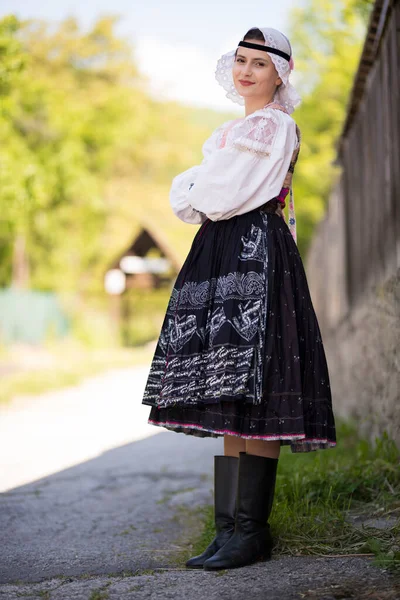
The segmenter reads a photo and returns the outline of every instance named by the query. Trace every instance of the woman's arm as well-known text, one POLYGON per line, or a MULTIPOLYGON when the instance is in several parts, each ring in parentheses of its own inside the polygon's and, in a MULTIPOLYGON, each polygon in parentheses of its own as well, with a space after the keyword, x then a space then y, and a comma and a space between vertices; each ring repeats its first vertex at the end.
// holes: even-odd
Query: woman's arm
POLYGON ((201 167, 201 165, 196 165, 178 175, 173 179, 170 194, 170 201, 173 212, 179 218, 185 222, 193 224, 202 224, 207 218, 205 214, 193 208, 188 202, 189 192, 194 182, 201 167))
POLYGON ((263 114, 245 121, 244 126, 237 128, 237 132, 243 135, 234 135, 224 148, 218 150, 212 154, 197 176, 188 198, 191 206, 214 221, 225 219, 247 212, 264 204, 279 194, 287 173, 296 143, 296 125, 292 118, 280 111, 268 109, 263 114))
POLYGON ((211 156, 216 150, 218 137, 224 125, 220 125, 204 143, 202 149, 203 157, 202 164, 194 166, 179 174, 173 178, 169 194, 171 207, 176 216, 185 222, 193 224, 201 224, 207 219, 206 215, 202 212, 192 207, 189 202, 190 191, 197 179, 197 177, 211 156))

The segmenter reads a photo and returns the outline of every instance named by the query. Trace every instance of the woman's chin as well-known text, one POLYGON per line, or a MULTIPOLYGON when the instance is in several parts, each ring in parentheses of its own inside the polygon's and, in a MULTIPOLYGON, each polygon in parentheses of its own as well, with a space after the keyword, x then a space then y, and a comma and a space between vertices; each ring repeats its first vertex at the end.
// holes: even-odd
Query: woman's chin
POLYGON ((253 97, 254 95, 254 91, 246 88, 245 86, 239 86, 241 87, 236 87, 236 90, 239 95, 245 98, 246 97, 253 97))

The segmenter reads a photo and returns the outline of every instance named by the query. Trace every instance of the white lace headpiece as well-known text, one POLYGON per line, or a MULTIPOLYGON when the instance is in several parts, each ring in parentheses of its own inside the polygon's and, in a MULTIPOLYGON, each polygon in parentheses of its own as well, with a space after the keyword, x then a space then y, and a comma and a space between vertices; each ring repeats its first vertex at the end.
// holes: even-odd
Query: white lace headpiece
MULTIPOLYGON (((282 84, 278 87, 273 100, 279 103, 287 110, 290 115, 300 103, 301 99, 295 88, 289 81, 290 74, 294 67, 291 45, 286 36, 276 29, 263 27, 258 27, 264 36, 265 41, 265 45, 272 50, 267 52, 274 64, 279 76, 282 80, 282 84), (273 52, 273 49, 279 53, 273 52)), ((215 75, 217 81, 226 91, 226 97, 240 105, 244 105, 244 99, 237 91, 233 82, 232 69, 234 62, 236 49, 224 54, 218 59, 215 75)), ((255 47, 263 45, 262 43, 250 44, 242 39, 241 42, 248 47, 255 47)))

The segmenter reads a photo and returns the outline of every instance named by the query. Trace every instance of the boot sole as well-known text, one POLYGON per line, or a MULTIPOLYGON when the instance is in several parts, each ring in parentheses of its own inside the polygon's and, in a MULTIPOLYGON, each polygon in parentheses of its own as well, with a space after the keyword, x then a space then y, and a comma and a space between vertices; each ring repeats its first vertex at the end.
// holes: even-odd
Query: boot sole
POLYGON ((222 570, 226 569, 239 568, 247 566, 250 566, 258 562, 266 562, 272 558, 272 554, 266 554, 256 558, 256 559, 250 562, 243 564, 228 566, 216 566, 208 565, 210 566, 205 565, 203 566, 203 570, 207 570, 211 571, 216 570, 222 570))

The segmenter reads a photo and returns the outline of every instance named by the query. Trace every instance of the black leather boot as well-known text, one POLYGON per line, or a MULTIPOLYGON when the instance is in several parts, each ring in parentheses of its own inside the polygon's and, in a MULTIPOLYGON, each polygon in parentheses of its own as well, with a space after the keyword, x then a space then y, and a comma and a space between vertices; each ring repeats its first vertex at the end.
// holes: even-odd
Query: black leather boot
POLYGON ((237 508, 234 534, 223 547, 204 563, 204 569, 208 570, 233 568, 248 565, 259 560, 266 560, 271 558, 272 542, 268 520, 272 507, 275 485, 278 459, 268 458, 240 452, 239 458, 237 508))
POLYGON ((214 456, 214 504, 216 536, 202 554, 191 558, 186 562, 186 566, 192 568, 203 568, 204 562, 219 550, 229 539, 233 535, 235 524, 236 498, 239 459, 237 457, 225 456, 214 456))

